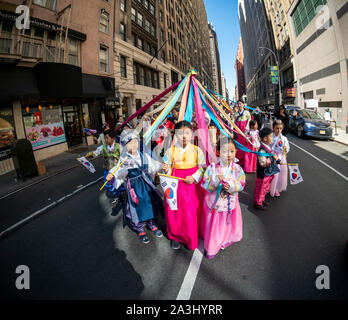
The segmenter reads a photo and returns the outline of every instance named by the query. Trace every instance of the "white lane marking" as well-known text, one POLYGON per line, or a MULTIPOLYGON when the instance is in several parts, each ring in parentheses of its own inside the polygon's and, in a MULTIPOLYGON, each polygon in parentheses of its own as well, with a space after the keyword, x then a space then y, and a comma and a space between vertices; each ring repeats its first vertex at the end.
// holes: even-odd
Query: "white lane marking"
POLYGON ((62 203, 62 202, 92 185, 98 182, 104 178, 102 177, 98 178, 98 179, 91 182, 69 194, 50 204, 40 209, 24 219, 23 219, 0 233, 0 239, 12 231, 13 231, 22 225, 31 220, 37 216, 51 208, 52 208, 58 204, 62 203))
POLYGON ((199 271, 200 265, 202 261, 204 248, 204 244, 202 240, 200 238, 198 247, 194 252, 190 262, 190 264, 187 271, 176 300, 189 300, 199 271))
POLYGON ((312 154, 306 150, 300 147, 292 142, 289 141, 289 143, 293 145, 309 155, 327 167, 333 171, 347 181, 348 181, 348 177, 347 177, 329 165, 323 161, 312 154))

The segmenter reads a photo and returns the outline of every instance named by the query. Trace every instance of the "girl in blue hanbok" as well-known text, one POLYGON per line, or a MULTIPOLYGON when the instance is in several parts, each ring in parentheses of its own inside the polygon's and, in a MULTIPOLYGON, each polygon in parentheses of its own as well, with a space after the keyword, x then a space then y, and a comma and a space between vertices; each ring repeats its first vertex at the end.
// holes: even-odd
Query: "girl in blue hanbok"
POLYGON ((123 151, 121 156, 116 166, 110 170, 106 180, 112 181, 115 189, 119 188, 122 184, 126 189, 127 199, 124 211, 124 226, 127 224, 131 229, 138 234, 140 240, 144 243, 150 243, 144 227, 146 227, 153 232, 156 237, 164 236, 157 226, 154 219, 159 213, 163 214, 163 203, 160 192, 156 187, 153 179, 156 173, 162 169, 162 164, 154 159, 148 154, 140 151, 140 141, 138 133, 134 130, 124 130, 121 135, 120 140, 123 151), (116 172, 113 171, 122 163, 122 164, 116 172))

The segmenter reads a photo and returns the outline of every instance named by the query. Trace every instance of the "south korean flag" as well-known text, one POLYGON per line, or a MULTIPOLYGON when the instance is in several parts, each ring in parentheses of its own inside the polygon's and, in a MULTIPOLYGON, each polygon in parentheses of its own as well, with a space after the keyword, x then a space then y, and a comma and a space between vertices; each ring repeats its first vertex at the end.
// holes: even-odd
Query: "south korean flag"
POLYGON ((94 168, 93 164, 88 161, 85 157, 80 157, 82 158, 77 158, 77 159, 86 169, 92 173, 95 173, 96 169, 94 168))
POLYGON ((288 165, 289 169, 290 179, 290 183, 293 185, 297 184, 304 181, 303 180, 301 173, 300 173, 298 165, 288 165))
POLYGON ((171 210, 178 210, 177 205, 177 190, 179 181, 176 179, 160 175, 160 182, 162 189, 163 189, 165 198, 171 210))

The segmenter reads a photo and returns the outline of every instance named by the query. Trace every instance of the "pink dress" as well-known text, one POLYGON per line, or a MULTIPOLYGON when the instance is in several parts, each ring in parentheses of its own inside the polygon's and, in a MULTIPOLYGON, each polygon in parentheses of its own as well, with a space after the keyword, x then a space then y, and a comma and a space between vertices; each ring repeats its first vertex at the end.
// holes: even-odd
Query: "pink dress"
MULTIPOLYGON (((187 246, 188 249, 195 250, 198 246, 199 230, 201 223, 202 208, 204 191, 200 186, 199 183, 188 184, 183 181, 179 180, 177 192, 178 197, 177 210, 171 210, 166 201, 164 202, 167 231, 169 239, 182 243, 187 246)), ((202 177, 204 171, 202 167, 205 163, 205 158, 201 149, 191 144, 187 148, 183 149, 178 147, 168 149, 164 158, 165 163, 171 164, 176 163, 173 167, 170 175, 181 178, 185 178, 188 176, 193 176, 198 183, 202 177), (184 155, 185 161, 178 161, 177 157, 181 154, 184 155), (178 169, 176 166, 181 167, 179 165, 189 167, 189 168, 178 169), (189 156, 192 156, 192 159, 188 160, 189 156)))
MULTIPOLYGON (((280 173, 275 174, 270 186, 270 194, 273 198, 277 192, 278 193, 286 191, 287 187, 288 171, 288 165, 279 165, 280 173)), ((273 139, 271 146, 272 151, 276 154, 281 161, 282 164, 287 164, 286 154, 290 151, 290 147, 287 138, 281 134, 278 138, 274 134, 273 139)))
MULTIPOLYGON (((234 116, 234 120, 237 127, 244 133, 246 130, 248 123, 251 118, 249 111, 245 110, 241 113, 237 112, 234 116)), ((244 164, 245 152, 237 148, 237 151, 236 156, 239 161, 239 165, 244 166, 244 164)), ((249 148, 250 144, 248 143, 244 137, 239 134, 238 135, 236 141, 249 148)))
POLYGON ((241 240, 243 235, 243 227, 241 210, 238 198, 238 192, 243 190, 245 183, 245 175, 243 170, 238 164, 234 163, 227 167, 223 167, 219 162, 217 165, 211 164, 207 169, 204 175, 202 186, 207 191, 203 203, 202 236, 204 240, 204 246, 207 259, 215 257, 222 248, 226 248, 232 244, 241 240), (222 191, 217 200, 217 190, 220 182, 217 176, 219 173, 223 173, 225 182, 229 183, 230 187, 229 191, 222 191))
MULTIPOLYGON (((257 168, 257 155, 253 153, 245 153, 244 162, 244 171, 247 173, 255 173, 257 168)), ((253 147, 249 144, 248 143, 248 148, 253 151, 257 151, 260 147, 260 143, 259 132, 258 130, 250 130, 249 134, 251 142, 253 143, 253 147)))

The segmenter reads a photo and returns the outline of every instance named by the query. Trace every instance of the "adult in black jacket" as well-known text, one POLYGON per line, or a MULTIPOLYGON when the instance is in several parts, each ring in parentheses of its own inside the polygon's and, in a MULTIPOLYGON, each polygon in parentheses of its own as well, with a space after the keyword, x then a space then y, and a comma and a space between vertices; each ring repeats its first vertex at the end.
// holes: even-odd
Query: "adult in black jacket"
POLYGON ((281 105, 279 108, 279 112, 274 115, 277 120, 281 120, 283 123, 283 129, 282 134, 286 136, 288 132, 288 123, 289 117, 286 111, 286 109, 284 105, 281 105))

